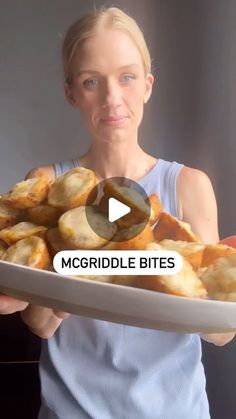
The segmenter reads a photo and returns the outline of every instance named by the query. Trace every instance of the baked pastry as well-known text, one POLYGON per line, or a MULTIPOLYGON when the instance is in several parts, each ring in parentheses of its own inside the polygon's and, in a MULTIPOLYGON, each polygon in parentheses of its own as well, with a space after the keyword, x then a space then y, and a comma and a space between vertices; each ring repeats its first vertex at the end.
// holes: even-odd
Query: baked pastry
POLYGON ((150 214, 149 223, 152 225, 156 223, 160 217, 161 213, 163 212, 163 208, 159 198, 158 195, 157 195, 153 193, 146 199, 146 202, 149 206, 150 204, 150 214))
POLYGON ((20 240, 16 243, 10 246, 5 252, 2 257, 2 260, 39 269, 46 269, 50 268, 51 261, 45 241, 41 237, 32 236, 24 239, 20 240))
POLYGON ((137 224, 130 227, 126 229, 120 230, 115 234, 111 242, 110 242, 101 250, 143 250, 146 244, 153 241, 154 239, 153 233, 150 224, 142 223, 141 224, 137 224))
POLYGON ((96 183, 95 175, 93 171, 82 167, 77 167, 56 178, 56 179, 49 189, 48 197, 48 201, 49 205, 65 210, 81 206, 86 204, 86 201, 90 193, 94 187, 96 183))
POLYGON ((59 218, 62 214, 62 211, 59 209, 51 206, 47 204, 43 204, 30 208, 26 210, 26 215, 27 220, 33 223, 46 226, 55 227, 57 224, 59 218))
POLYGON ((129 226, 143 222, 144 220, 148 221, 150 214, 150 208, 145 201, 145 199, 139 192, 132 188, 127 186, 118 185, 114 182, 109 180, 104 184, 104 195, 100 202, 100 208, 108 208, 108 204, 106 202, 111 196, 129 207, 130 207, 131 212, 117 220, 116 222, 119 228, 131 227, 129 226))
POLYGON ((203 254, 205 247, 205 245, 201 243, 193 242, 188 242, 180 240, 176 240, 176 241, 168 239, 166 239, 159 242, 159 243, 164 249, 176 251, 190 263, 194 269, 195 270, 196 270, 201 267, 203 254))
POLYGON ((106 245, 114 236, 117 230, 115 223, 110 223, 104 215, 97 212, 95 208, 91 206, 87 207, 81 205, 80 207, 71 209, 64 213, 59 219, 58 225, 62 238, 66 241, 68 245, 75 249, 97 249, 106 245), (87 216, 93 219, 94 227, 94 231, 90 226, 87 220, 87 216))
POLYGON ((0 260, 7 249, 7 246, 5 242, 1 240, 0 241, 0 260))
POLYGON ((39 177, 34 177, 15 184, 9 193, 3 194, 1 197, 2 202, 3 202, 14 208, 21 209, 32 207, 38 205, 46 198, 50 182, 47 176, 43 175, 39 177))
POLYGON ((183 266, 180 272, 176 274, 172 275, 151 275, 141 276, 137 277, 136 286, 144 289, 153 290, 166 293, 171 294, 178 296, 183 296, 193 298, 207 298, 207 292, 202 282, 198 277, 196 273, 193 269, 190 263, 183 259, 183 266))
POLYGON ((207 267, 220 257, 225 256, 232 254, 236 254, 236 248, 235 248, 220 243, 214 244, 206 245, 203 252, 201 267, 207 267))
POLYGON ((201 277, 201 279, 207 290, 210 298, 217 300, 232 301, 236 301, 236 254, 230 254, 223 257, 218 258, 209 268, 205 270, 201 277))
POLYGON ((87 279, 100 282, 112 282, 113 277, 109 275, 72 275, 70 276, 75 278, 82 279, 87 279))
POLYGON ((163 250, 163 247, 158 243, 153 241, 151 242, 150 242, 146 245, 144 249, 147 250, 163 250))
POLYGON ((22 212, 18 209, 13 208, 8 205, 5 203, 0 199, 0 230, 10 225, 15 224, 18 220, 21 213, 22 212))
POLYGON ((45 235, 45 239, 50 253, 51 257, 54 257, 56 253, 57 253, 64 250, 70 250, 68 245, 62 238, 58 227, 53 227, 55 228, 49 228, 46 233, 45 235))
POLYGON ((137 277, 138 276, 132 275, 113 275, 112 280, 113 283, 119 285, 134 286, 136 285, 137 277))
POLYGON ((191 242, 200 242, 196 235, 191 231, 191 226, 187 223, 179 220, 173 216, 168 213, 163 212, 160 216, 159 220, 153 231, 154 233, 155 240, 159 242, 164 239, 179 240, 191 242))
POLYGON ((15 224, 16 225, 1 230, 0 233, 0 239, 7 243, 9 245, 10 245, 24 238, 34 235, 44 235, 47 229, 45 226, 39 226, 35 224, 28 222, 22 222, 15 224))

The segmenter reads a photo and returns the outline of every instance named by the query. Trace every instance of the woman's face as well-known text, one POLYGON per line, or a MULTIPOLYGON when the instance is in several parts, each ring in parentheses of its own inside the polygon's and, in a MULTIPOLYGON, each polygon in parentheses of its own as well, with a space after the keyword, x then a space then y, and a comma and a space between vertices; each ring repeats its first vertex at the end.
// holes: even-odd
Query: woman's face
POLYGON ((137 133, 137 129, 141 122, 143 114, 143 106, 148 100, 150 96, 154 79, 151 74, 145 75, 142 59, 139 51, 133 41, 126 33, 116 30, 104 30, 99 34, 86 40, 77 52, 73 60, 72 73, 72 84, 70 87, 65 83, 65 93, 70 103, 75 107, 79 109, 88 129, 94 138, 98 138, 104 141, 114 139, 127 139, 127 134, 137 133))

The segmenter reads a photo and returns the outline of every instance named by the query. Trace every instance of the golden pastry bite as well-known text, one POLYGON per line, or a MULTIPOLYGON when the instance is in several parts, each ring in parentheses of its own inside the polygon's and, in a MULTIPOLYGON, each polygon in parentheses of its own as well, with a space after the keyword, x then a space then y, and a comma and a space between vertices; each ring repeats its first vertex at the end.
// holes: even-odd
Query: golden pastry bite
POLYGON ((162 213, 157 224, 153 229, 155 240, 159 242, 164 239, 179 240, 191 242, 201 242, 193 232, 192 233, 191 226, 187 223, 179 220, 175 217, 168 213, 162 212, 162 213))
POLYGON ((9 245, 10 245, 24 238, 34 235, 44 235, 47 229, 45 226, 39 226, 35 224, 28 222, 20 222, 11 227, 6 228, 0 231, 0 239, 7 243, 9 245))
POLYGON ((153 241, 149 243, 145 246, 144 250, 145 249, 146 250, 163 250, 163 248, 160 244, 153 241))
POLYGON ((151 228, 150 224, 141 223, 136 225, 130 226, 129 228, 120 230, 116 233, 111 242, 110 242, 101 250, 143 250, 148 242, 152 242, 154 239, 153 232, 151 228))
POLYGON ((201 277, 201 279, 207 290, 210 298, 217 300, 232 301, 236 301, 236 254, 228 254, 227 256, 221 257, 214 262, 209 268, 205 270, 201 277))
POLYGON ((64 250, 70 250, 67 243, 62 239, 58 226, 53 228, 49 228, 46 233, 45 235, 45 239, 48 246, 49 251, 51 256, 54 257, 56 253, 57 253, 64 250))
POLYGON ((111 275, 71 275, 69 276, 78 279, 87 279, 100 282, 106 282, 111 283, 113 278, 111 275))
POLYGON ((85 205, 88 197, 91 191, 94 187, 96 183, 95 175, 93 171, 82 167, 77 167, 56 178, 56 179, 49 189, 48 197, 48 201, 49 205, 66 210, 76 207, 85 205))
POLYGON ((158 195, 157 195, 153 193, 146 199, 146 203, 150 205, 150 214, 149 223, 152 225, 156 223, 160 217, 161 213, 163 212, 163 208, 159 198, 158 195))
POLYGON ((51 265, 51 261, 49 253, 45 241, 41 238, 36 236, 32 236, 24 239, 20 240, 16 243, 10 246, 5 252, 2 258, 2 260, 17 264, 23 265, 38 269, 45 269, 45 270, 49 269, 51 265))
POLYGON ((131 212, 117 220, 117 225, 121 228, 129 227, 131 225, 140 223, 144 221, 144 220, 148 221, 150 214, 150 208, 145 201, 145 198, 138 192, 130 187, 126 186, 120 186, 109 180, 104 184, 104 195, 103 200, 110 199, 108 198, 112 197, 116 199, 129 207, 130 207, 131 212))
POLYGON ((137 281, 137 276, 135 275, 113 275, 112 280, 113 283, 119 285, 131 286, 135 286, 137 281))
POLYGON ((33 207, 40 204, 46 197, 48 192, 49 184, 49 180, 47 176, 43 175, 39 177, 35 177, 25 180, 14 185, 10 192, 2 195, 2 201, 7 204, 14 208, 23 209, 33 207))
POLYGON ((136 286, 140 288, 162 292, 179 296, 183 296, 193 298, 207 298, 207 292, 202 282, 198 277, 196 273, 193 269, 190 263, 183 259, 183 266, 180 272, 176 274, 172 275, 156 275, 150 276, 146 275, 137 277, 136 286))
POLYGON ((7 249, 7 246, 5 242, 1 240, 0 241, 0 260, 7 249))
POLYGON ((195 270, 196 270, 201 267, 203 254, 205 247, 205 245, 201 243, 193 242, 188 242, 180 240, 176 240, 176 241, 168 239, 166 239, 159 242, 159 243, 164 249, 176 251, 190 263, 194 269, 195 270))
POLYGON ((59 218, 62 214, 62 211, 59 209, 51 206, 47 204, 42 204, 32 208, 28 208, 26 211, 26 216, 27 220, 31 222, 36 224, 41 225, 52 227, 56 226, 59 218))
POLYGON ((64 213, 59 219, 58 226, 62 237, 71 248, 78 249, 97 249, 102 247, 110 241, 117 231, 117 227, 114 223, 110 223, 104 215, 97 212, 95 208, 91 206, 86 207, 81 205, 80 207, 71 209, 64 213), (87 216, 91 218, 93 222, 94 229, 91 228, 87 220, 87 216))
POLYGON ((15 224, 18 220, 20 216, 21 212, 19 209, 16 209, 11 207, 0 199, 0 230, 10 225, 15 224))
POLYGON ((221 257, 236 253, 236 248, 231 247, 220 243, 215 244, 205 245, 205 246, 203 254, 201 266, 203 267, 207 267, 213 263, 214 263, 214 261, 220 257, 221 257))

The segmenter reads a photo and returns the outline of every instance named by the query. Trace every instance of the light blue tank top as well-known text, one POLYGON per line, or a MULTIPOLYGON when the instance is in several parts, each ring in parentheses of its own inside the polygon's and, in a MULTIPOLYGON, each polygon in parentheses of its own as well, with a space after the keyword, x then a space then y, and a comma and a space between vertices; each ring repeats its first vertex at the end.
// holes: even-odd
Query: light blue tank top
MULTIPOLYGON (((72 315, 64 320, 54 336, 47 340, 43 340, 40 363, 40 369, 42 404, 39 419, 202 419, 210 419, 209 408, 205 387, 205 376, 201 358, 201 343, 198 335, 167 332, 129 326, 72 315)), ((150 172, 138 182, 145 189, 147 194, 158 193, 165 210, 173 215, 178 216, 176 201, 176 180, 179 172, 183 165, 159 159, 150 172)), ((78 159, 54 164, 57 176, 79 165, 78 159)))

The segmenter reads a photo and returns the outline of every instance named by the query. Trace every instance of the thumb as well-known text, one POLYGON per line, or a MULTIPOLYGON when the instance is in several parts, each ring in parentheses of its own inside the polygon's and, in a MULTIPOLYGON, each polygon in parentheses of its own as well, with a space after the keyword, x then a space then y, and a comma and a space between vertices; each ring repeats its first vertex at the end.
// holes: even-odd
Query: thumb
POLYGON ((69 317, 70 315, 70 313, 65 312, 58 310, 53 310, 53 313, 59 318, 63 320, 69 317))

